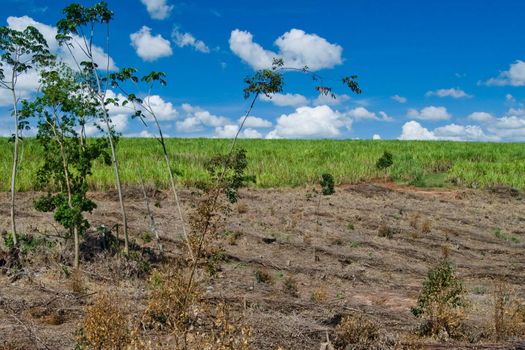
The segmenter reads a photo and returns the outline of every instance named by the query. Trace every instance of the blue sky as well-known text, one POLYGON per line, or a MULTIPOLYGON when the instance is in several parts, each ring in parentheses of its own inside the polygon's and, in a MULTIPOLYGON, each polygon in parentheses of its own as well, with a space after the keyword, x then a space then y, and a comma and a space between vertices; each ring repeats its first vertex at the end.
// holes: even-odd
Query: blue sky
MULTIPOLYGON (((117 67, 135 66, 143 73, 153 70, 165 71, 168 76, 169 86, 156 90, 151 100, 158 110, 167 133, 175 137, 228 137, 235 133, 238 121, 248 105, 242 96, 243 78, 266 65, 275 56, 284 57, 288 66, 309 65, 341 96, 335 101, 319 99, 309 78, 296 74, 287 75, 284 95, 257 103, 243 137, 330 138, 437 139, 495 141, 525 141, 525 30, 522 25, 525 2, 513 0, 487 1, 421 1, 409 0, 387 1, 281 1, 247 2, 242 1, 110 0, 108 5, 117 13, 111 27, 111 44, 109 55, 117 67), (357 73, 364 93, 354 97, 338 82, 341 76, 357 73)), ((20 30, 29 23, 52 35, 55 23, 59 20, 64 1, 4 0, 1 4, 4 24, 20 30)), ((125 135, 151 135, 155 130, 146 130, 119 108, 111 111, 118 129, 125 135)), ((0 96, 0 134, 9 134, 11 121, 6 99, 0 96)), ((34 94, 35 84, 25 84, 27 97, 34 94)), ((85 5, 93 5, 95 1, 79 1, 85 5)))

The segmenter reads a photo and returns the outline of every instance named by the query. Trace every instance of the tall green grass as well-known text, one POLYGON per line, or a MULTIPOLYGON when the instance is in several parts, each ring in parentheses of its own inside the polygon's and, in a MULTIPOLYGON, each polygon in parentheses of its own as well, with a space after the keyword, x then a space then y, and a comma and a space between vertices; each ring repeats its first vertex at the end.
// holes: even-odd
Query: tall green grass
MULTIPOLYGON (((257 176, 257 187, 293 187, 317 183, 321 173, 331 173, 338 184, 354 183, 388 176, 395 181, 420 185, 441 185, 442 181, 468 187, 486 187, 494 185, 507 185, 525 190, 525 145, 518 143, 479 143, 428 141, 376 141, 332 140, 239 140, 238 146, 246 149, 249 162, 248 174, 257 176), (386 149, 394 155, 394 165, 385 171, 375 169, 375 163, 386 149)), ((122 138, 118 146, 118 158, 120 162, 122 181, 128 185, 140 185, 140 171, 148 183, 167 189, 168 179, 159 145, 154 139, 122 138)), ((211 156, 227 150, 230 140, 212 139, 168 139, 167 143, 169 152, 173 155, 175 169, 180 183, 189 186, 208 179, 204 166, 211 156)), ((23 144, 23 151, 17 188, 22 191, 35 190, 35 174, 41 162, 42 151, 35 139, 26 139, 23 144)), ((0 141, 0 190, 8 191, 11 163, 11 144, 3 137, 0 141)), ((89 183, 93 190, 104 190, 114 187, 113 169, 98 162, 89 183)))

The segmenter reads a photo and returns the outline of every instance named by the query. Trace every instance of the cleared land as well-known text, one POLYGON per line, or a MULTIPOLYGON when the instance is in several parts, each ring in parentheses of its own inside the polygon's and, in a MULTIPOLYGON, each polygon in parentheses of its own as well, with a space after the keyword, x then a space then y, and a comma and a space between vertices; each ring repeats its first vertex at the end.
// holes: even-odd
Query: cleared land
MULTIPOLYGON (((506 279, 515 290, 518 298, 524 298, 525 205, 520 194, 502 187, 494 191, 451 189, 430 190, 401 187, 394 184, 363 184, 338 187, 336 193, 319 201, 310 188, 282 189, 245 189, 240 192, 240 201, 226 219, 224 236, 218 239, 225 251, 225 259, 216 275, 206 278, 204 296, 213 303, 224 301, 238 314, 242 314, 253 327, 254 349, 318 349, 326 331, 331 335, 343 316, 364 314, 379 325, 381 333, 392 339, 402 339, 416 328, 419 321, 410 313, 428 269, 439 260, 443 247, 448 247, 451 261, 457 266, 459 275, 465 282, 470 303, 467 320, 468 338, 439 344, 436 340, 406 338, 412 349, 425 348, 514 349, 507 340, 496 343, 483 337, 492 327, 494 279, 506 279), (296 281, 297 295, 291 295, 284 283, 289 276, 296 281), (256 283, 256 271, 265 271, 270 278, 266 283, 256 283), (238 231, 234 245, 227 237, 238 231), (391 237, 380 237, 386 228, 392 233, 391 237)), ((148 295, 147 278, 130 261, 102 251, 93 229, 86 237, 82 249, 85 293, 71 292, 71 278, 66 278, 64 265, 72 256, 60 238, 50 238, 58 243, 52 248, 38 249, 26 256, 27 265, 18 275, 0 275, 0 344, 10 344, 9 349, 71 349, 75 343, 74 334, 87 306, 97 294, 107 289, 116 292, 134 317, 140 319, 148 295)), ((157 205, 152 207, 166 250, 175 256, 181 247, 179 222, 173 218, 174 206, 168 194, 150 189, 149 193, 157 205)), ((52 216, 36 212, 31 205, 37 192, 20 193, 19 218, 20 230, 37 236, 41 233, 56 234, 52 216)), ((143 236, 149 229, 141 192, 128 187, 127 196, 132 236, 141 249, 156 247, 143 236)), ((89 217, 94 227, 103 224, 110 226, 119 222, 117 197, 113 191, 92 194, 100 207, 89 217)), ((0 193, 0 227, 8 227, 8 193, 0 193)), ((185 208, 189 212, 194 192, 187 190, 181 194, 185 208)), ((169 342, 169 335, 158 332, 149 332, 153 342, 169 342)), ((379 143, 377 153, 387 145, 398 143, 379 143)), ((411 147, 429 147, 423 143, 411 147)), ((159 262, 150 261, 152 268, 159 262)))
MULTIPOLYGON (((247 174, 256 176, 256 186, 264 188, 279 187, 294 187, 317 183, 321 173, 332 173, 337 184, 348 184, 388 177, 397 182, 430 187, 451 185, 479 188, 502 185, 525 189, 525 146, 520 143, 486 143, 402 141, 296 140, 239 140, 239 147, 247 149, 248 164, 247 174), (391 152, 394 157, 394 165, 385 171, 376 170, 375 163, 385 150, 391 152)), ((121 167, 121 176, 124 183, 130 185, 140 184, 141 172, 147 183, 160 189, 167 188, 168 181, 159 144, 153 139, 142 139, 122 138, 118 147, 118 157, 121 167)), ((210 157, 227 150, 230 140, 207 139, 168 139, 168 151, 173 155, 174 167, 182 184, 191 186, 208 178, 204 167, 210 157)), ((42 151, 35 139, 25 139, 23 147, 18 189, 24 191, 35 190, 35 174, 40 165, 42 151)), ((11 168, 11 147, 6 138, 0 138, 0 191, 8 190, 11 168)), ((114 188, 113 168, 98 163, 89 184, 93 190, 105 190, 114 188)))

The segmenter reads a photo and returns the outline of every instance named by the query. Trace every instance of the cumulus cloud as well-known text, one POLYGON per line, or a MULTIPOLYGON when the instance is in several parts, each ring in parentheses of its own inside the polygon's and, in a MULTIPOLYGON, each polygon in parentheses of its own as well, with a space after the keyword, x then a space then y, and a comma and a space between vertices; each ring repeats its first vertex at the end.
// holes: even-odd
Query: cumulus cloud
POLYGON ((402 126, 402 133, 399 138, 401 140, 439 140, 462 141, 494 141, 499 139, 497 136, 487 135, 480 126, 474 125, 466 125, 466 126, 455 124, 450 124, 436 128, 431 131, 424 127, 416 121, 409 121, 402 126))
POLYGON ((176 119, 178 116, 178 112, 174 107, 171 102, 167 102, 162 99, 159 95, 153 95, 144 99, 143 103, 153 111, 159 121, 170 121, 176 119))
POLYGON ((353 122, 348 117, 341 113, 333 110, 328 106, 318 106, 316 107, 303 107, 297 108, 295 112, 287 115, 283 114, 277 120, 275 128, 265 137, 270 138, 336 138, 341 135, 341 128, 346 127, 349 131, 353 122))
POLYGON ((176 127, 179 131, 188 133, 189 132, 196 132, 204 130, 207 127, 222 127, 232 123, 226 118, 221 116, 217 116, 210 113, 210 112, 199 107, 193 106, 189 104, 183 104, 181 109, 185 112, 185 116, 183 120, 176 123, 176 127))
MULTIPOLYGON (((215 136, 219 138, 234 138, 239 130, 239 125, 229 124, 228 125, 217 127, 215 129, 215 136)), ((258 138, 262 138, 262 134, 258 131, 254 129, 250 128, 245 128, 247 129, 243 129, 239 135, 239 138, 249 138, 253 139, 258 138)))
POLYGON ((345 113, 346 115, 354 120, 367 120, 388 121, 392 121, 393 119, 384 112, 383 111, 379 112, 379 117, 376 113, 368 111, 366 108, 362 107, 358 107, 350 110, 345 113))
MULTIPOLYGON (((16 17, 11 16, 7 18, 8 26, 12 29, 22 31, 29 26, 33 26, 40 31, 46 40, 50 51, 58 56, 62 60, 73 68, 76 68, 76 64, 71 55, 66 47, 61 47, 56 39, 57 31, 56 27, 47 25, 37 21, 28 16, 16 17)), ((117 68, 112 58, 107 55, 101 47, 94 45, 92 49, 94 62, 101 68, 106 69, 107 66, 111 70, 116 70, 117 68)), ((71 50, 74 56, 77 58, 78 62, 84 61, 88 59, 80 47, 77 43, 82 43, 83 39, 77 35, 73 35, 72 46, 71 50)))
POLYGON ((402 129, 402 133, 399 138, 401 140, 436 140, 435 135, 427 129, 421 126, 421 124, 416 121, 409 121, 403 125, 402 129))
MULTIPOLYGON (((272 127, 273 123, 269 121, 261 118, 252 116, 248 116, 245 121, 244 126, 248 128, 267 128, 272 127)), ((239 124, 243 121, 244 117, 240 117, 239 120, 239 124)))
POLYGON ((209 53, 210 51, 209 47, 202 41, 195 38, 192 34, 188 33, 184 33, 179 31, 176 27, 172 32, 172 39, 176 44, 177 46, 182 47, 188 46, 192 47, 197 51, 204 53, 209 53))
POLYGON ((453 117, 450 115, 445 107, 440 107, 430 106, 424 108, 419 111, 413 109, 409 109, 408 116, 416 119, 434 121, 447 120, 453 117))
POLYGON ((378 134, 374 134, 372 138, 374 140, 380 140, 382 139, 380 135, 378 134))
POLYGON ((518 59, 515 63, 511 64, 508 70, 500 73, 499 77, 491 78, 485 83, 490 86, 504 86, 508 85, 515 86, 525 86, 525 62, 518 59))
POLYGON ((391 96, 391 99, 399 103, 403 104, 407 102, 407 98, 404 97, 399 95, 393 95, 395 96, 391 96))
POLYGON ((300 94, 293 94, 287 93, 285 94, 277 93, 273 94, 269 97, 263 94, 259 97, 264 101, 273 103, 274 105, 284 107, 284 106, 297 107, 307 105, 309 101, 306 97, 300 94))
POLYGON ((255 69, 262 69, 271 67, 274 57, 282 57, 286 66, 290 67, 301 68, 307 65, 313 72, 325 68, 332 68, 337 65, 342 64, 342 47, 336 44, 329 43, 327 40, 315 34, 308 34, 299 29, 292 29, 275 40, 274 44, 278 47, 279 51, 275 52, 265 49, 253 40, 253 35, 249 32, 236 29, 231 32, 229 41, 230 49, 245 62, 255 69))
POLYGON ((169 41, 165 39, 160 35, 151 35, 151 28, 144 26, 138 31, 130 35, 131 44, 136 51, 137 55, 145 61, 154 61, 160 58, 164 57, 168 57, 172 55, 172 51, 171 46, 169 41))
POLYGON ((174 6, 167 4, 167 0, 140 0, 145 5, 148 12, 153 19, 161 20, 165 19, 169 17, 174 6))
POLYGON ((472 112, 467 118, 474 121, 479 122, 488 122, 494 119, 494 116, 489 113, 485 112, 472 112))
POLYGON ((434 91, 428 91, 425 96, 429 96, 446 97, 451 97, 456 99, 473 97, 472 96, 472 95, 467 94, 466 92, 460 89, 456 88, 452 88, 448 89, 441 89, 434 91))
POLYGON ((314 105, 319 106, 321 105, 336 106, 349 100, 350 96, 346 94, 338 95, 336 93, 335 98, 331 96, 323 94, 319 94, 319 96, 313 101, 314 105))

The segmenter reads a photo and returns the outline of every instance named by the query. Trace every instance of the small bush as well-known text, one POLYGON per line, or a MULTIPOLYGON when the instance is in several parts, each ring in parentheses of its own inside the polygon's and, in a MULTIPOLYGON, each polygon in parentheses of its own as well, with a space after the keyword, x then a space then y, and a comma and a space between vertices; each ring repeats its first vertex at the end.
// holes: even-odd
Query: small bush
POLYGON ((380 170, 383 170, 388 168, 393 165, 393 157, 392 153, 388 152, 389 151, 384 151, 383 155, 377 160, 376 164, 376 168, 380 170))
POLYGON ((293 277, 289 276, 290 277, 286 277, 283 282, 283 289, 285 292, 286 293, 294 297, 297 297, 298 295, 298 291, 297 282, 293 277))
POLYGON ((174 269, 167 269, 161 271, 155 270, 150 277, 149 284, 150 292, 146 308, 142 321, 145 326, 151 328, 173 330, 184 330, 190 317, 190 307, 197 299, 200 293, 198 289, 193 288, 187 294, 187 282, 182 273, 174 269))
POLYGON ((271 275, 266 271, 259 269, 255 271, 255 278, 258 284, 259 283, 268 283, 266 284, 272 283, 273 279, 271 275))
POLYGON ((432 228, 432 224, 430 220, 428 220, 428 219, 424 221, 421 226, 421 231, 423 234, 427 234, 431 232, 432 228))
POLYGON ((378 236, 381 237, 385 237, 391 240, 396 232, 395 230, 385 224, 383 224, 379 227, 378 232, 378 236))
POLYGON ((493 293, 493 303, 494 307, 493 324, 493 328, 495 340, 499 341, 514 337, 521 337, 525 336, 525 307, 517 300, 515 290, 507 283, 499 280, 495 285, 493 293))
POLYGON ((455 331, 459 326, 464 317, 463 311, 466 306, 466 292, 461 281, 456 275, 453 266, 448 260, 443 259, 440 263, 429 271, 425 280, 417 302, 417 306, 412 308, 412 313, 419 318, 424 318, 424 322, 421 326, 420 331, 421 335, 440 336, 444 331, 447 336, 455 336, 455 331))
POLYGON ((128 317, 120 307, 120 301, 113 295, 103 293, 98 296, 93 305, 87 307, 85 316, 81 328, 77 333, 77 349, 112 350, 116 350, 125 349, 130 342, 130 332, 128 326, 128 317))
POLYGON ((332 175, 327 173, 321 175, 321 179, 320 184, 322 187, 322 194, 325 195, 331 195, 335 193, 334 184, 334 179, 332 175))
POLYGON ((319 303, 324 303, 328 298, 328 296, 325 290, 321 288, 318 288, 314 290, 311 295, 311 300, 316 303, 321 304, 319 303))
POLYGON ((337 349, 347 349, 364 348, 368 349, 375 346, 378 346, 381 338, 380 329, 379 325, 362 315, 353 316, 353 315, 344 317, 341 322, 336 328, 336 337, 335 344, 337 349))

